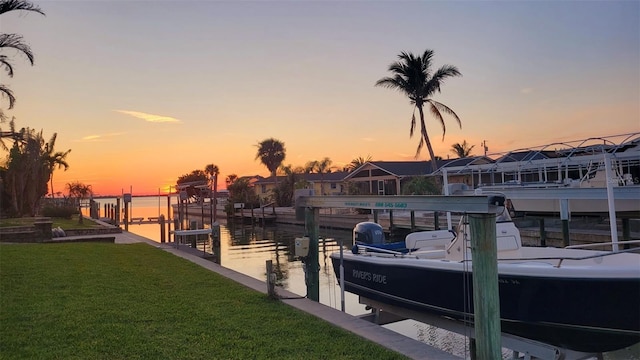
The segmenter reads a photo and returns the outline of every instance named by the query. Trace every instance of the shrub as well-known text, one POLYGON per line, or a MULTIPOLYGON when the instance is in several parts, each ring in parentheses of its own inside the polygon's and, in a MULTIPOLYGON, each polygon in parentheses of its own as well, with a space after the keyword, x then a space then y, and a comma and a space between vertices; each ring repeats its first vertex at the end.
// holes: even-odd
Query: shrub
POLYGON ((43 207, 42 211, 42 215, 47 217, 56 218, 60 218, 71 219, 72 215, 77 214, 78 210, 75 207, 66 205, 68 206, 47 206, 43 207))

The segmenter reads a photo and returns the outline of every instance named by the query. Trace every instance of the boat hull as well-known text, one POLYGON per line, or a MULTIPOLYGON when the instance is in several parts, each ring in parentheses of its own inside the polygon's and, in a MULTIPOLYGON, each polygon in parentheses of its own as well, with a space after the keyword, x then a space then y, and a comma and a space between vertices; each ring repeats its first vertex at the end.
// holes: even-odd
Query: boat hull
MULTIPOLYGON (((499 279, 501 326, 503 332, 577 351, 588 352, 605 352, 624 348, 640 341, 640 279, 578 278, 548 277, 500 274, 499 279)), ((414 310, 427 312, 463 321, 473 321, 473 292, 471 268, 464 269, 462 263, 448 263, 446 267, 433 267, 417 265, 415 261, 382 260, 369 256, 345 254, 343 261, 345 290, 377 301, 414 310)), ((335 273, 339 274, 340 259, 335 253, 332 257, 335 273)))

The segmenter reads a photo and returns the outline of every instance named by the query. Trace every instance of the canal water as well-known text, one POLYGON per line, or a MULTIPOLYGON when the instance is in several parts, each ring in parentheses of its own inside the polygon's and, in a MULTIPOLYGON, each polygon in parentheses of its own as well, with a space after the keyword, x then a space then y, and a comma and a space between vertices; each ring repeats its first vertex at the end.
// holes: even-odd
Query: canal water
MULTIPOLYGON (((293 256, 295 238, 305 235, 305 227, 293 225, 260 226, 248 224, 229 223, 220 225, 220 265, 263 281, 266 279, 266 261, 271 260, 277 276, 277 284, 287 290, 301 296, 306 296, 306 289, 303 263, 293 256)), ((352 240, 352 232, 347 230, 327 229, 321 227, 319 232, 320 298, 321 303, 337 309, 341 309, 341 293, 329 256, 343 246, 345 251, 350 251, 352 240)), ((440 329, 412 320, 407 320, 384 326, 397 332, 459 356, 468 357, 468 343, 463 336, 440 329)), ((173 218, 173 214, 167 215, 168 209, 166 195, 156 197, 133 197, 129 209, 131 218, 148 218, 163 215, 168 218, 173 218)), ((133 233, 160 242, 160 226, 156 224, 130 224, 128 230, 133 233)), ((345 311, 352 315, 363 315, 369 312, 364 305, 359 304, 357 295, 345 292, 345 311)), ((633 359, 640 360, 640 344, 630 348, 615 352, 604 354, 604 359, 614 360, 623 359, 633 359)), ((101 213, 104 214, 104 204, 115 204, 114 198, 95 199, 101 205, 101 213)), ((198 247, 207 253, 211 251, 210 242, 199 242, 198 247)), ((503 353, 504 360, 512 357, 512 351, 505 349, 503 353)), ((210 215, 205 212, 206 224, 210 215)))

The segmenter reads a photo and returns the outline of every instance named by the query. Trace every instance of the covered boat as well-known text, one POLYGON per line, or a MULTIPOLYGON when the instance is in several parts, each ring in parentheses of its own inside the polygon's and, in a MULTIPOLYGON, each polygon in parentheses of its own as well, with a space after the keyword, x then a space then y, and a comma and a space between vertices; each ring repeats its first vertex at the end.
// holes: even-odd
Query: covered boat
MULTIPOLYGON (((629 249, 614 252, 571 248, 522 247, 519 231, 511 220, 507 212, 503 212, 496 217, 496 224, 501 331, 507 333, 580 352, 600 353, 624 348, 640 341, 640 255, 629 249)), ((346 291, 383 303, 463 321, 473 322, 473 291, 470 228, 463 215, 454 236, 447 238, 446 231, 411 233, 405 241, 406 252, 394 251, 358 241, 358 246, 350 253, 345 252, 342 259, 337 251, 331 255, 335 273, 340 274, 341 259, 345 270, 343 284, 346 291)), ((368 238, 354 231, 354 238, 368 238)))

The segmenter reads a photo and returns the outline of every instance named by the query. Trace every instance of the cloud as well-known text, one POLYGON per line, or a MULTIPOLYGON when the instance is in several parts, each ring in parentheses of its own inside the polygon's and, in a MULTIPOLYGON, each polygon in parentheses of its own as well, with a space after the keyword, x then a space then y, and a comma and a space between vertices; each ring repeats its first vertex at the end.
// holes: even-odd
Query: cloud
POLYGON ((142 112, 125 110, 114 110, 114 111, 135 117, 144 120, 148 122, 159 123, 181 123, 180 120, 172 117, 160 115, 150 114, 142 112))
POLYGON ((520 93, 524 94, 528 94, 533 93, 534 89, 532 88, 522 88, 520 91, 520 93))
POLYGON ((126 133, 121 132, 119 133, 111 133, 99 135, 88 135, 83 137, 78 141, 85 142, 98 142, 107 141, 108 139, 109 138, 119 136, 126 133))

